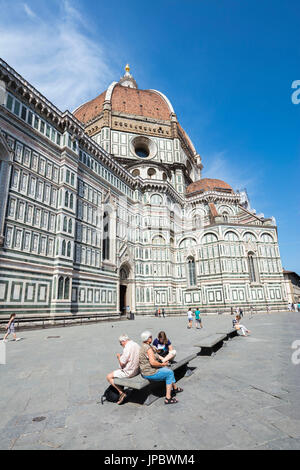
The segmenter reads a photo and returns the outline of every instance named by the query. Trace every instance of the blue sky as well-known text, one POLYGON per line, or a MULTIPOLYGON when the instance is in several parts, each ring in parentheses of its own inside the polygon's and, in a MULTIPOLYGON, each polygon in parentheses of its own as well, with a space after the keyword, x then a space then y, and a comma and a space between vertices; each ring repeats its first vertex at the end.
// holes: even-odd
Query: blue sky
POLYGON ((292 103, 292 82, 300 79, 299 19, 300 5, 298 0, 158 0, 147 2, 131 0, 114 2, 86 0, 16 1, 0 0, 0 56, 63 110, 73 109, 81 103, 98 95, 114 80, 118 80, 123 73, 126 62, 131 65, 131 72, 142 89, 154 88, 166 94, 172 103, 180 122, 190 136, 204 163, 203 176, 224 179, 236 189, 246 187, 253 208, 267 216, 275 216, 278 226, 280 249, 284 268, 300 272, 300 206, 298 184, 300 172, 299 160, 300 146, 299 134, 300 106, 292 103))

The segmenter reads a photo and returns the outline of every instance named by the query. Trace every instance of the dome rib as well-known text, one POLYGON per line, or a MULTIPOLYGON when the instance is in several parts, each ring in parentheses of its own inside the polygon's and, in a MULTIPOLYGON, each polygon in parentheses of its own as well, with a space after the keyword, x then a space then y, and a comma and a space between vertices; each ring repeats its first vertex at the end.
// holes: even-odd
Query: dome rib
POLYGON ((196 193, 197 192, 216 191, 221 192, 232 193, 234 192, 231 186, 227 183, 221 180, 217 179, 204 178, 192 183, 187 187, 186 192, 188 194, 196 193))
POLYGON ((163 120, 170 120, 170 115, 174 112, 171 103, 159 92, 152 90, 142 90, 126 87, 114 82, 113 82, 107 90, 94 99, 78 107, 74 112, 75 117, 85 124, 98 116, 102 112, 104 101, 109 100, 111 103, 112 112, 121 112, 132 115, 136 115, 146 117, 163 120))

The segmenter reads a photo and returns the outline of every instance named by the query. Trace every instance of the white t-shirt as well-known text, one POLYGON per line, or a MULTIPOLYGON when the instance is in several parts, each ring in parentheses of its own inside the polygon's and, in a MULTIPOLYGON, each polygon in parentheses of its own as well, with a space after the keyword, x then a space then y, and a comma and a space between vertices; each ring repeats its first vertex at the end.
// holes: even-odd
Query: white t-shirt
POLYGON ((190 309, 187 314, 189 319, 192 319, 193 317, 193 313, 190 309))
POLYGON ((125 365, 122 369, 128 377, 132 377, 138 374, 139 372, 139 357, 140 347, 138 344, 131 340, 129 340, 124 347, 122 355, 120 357, 120 362, 125 365))

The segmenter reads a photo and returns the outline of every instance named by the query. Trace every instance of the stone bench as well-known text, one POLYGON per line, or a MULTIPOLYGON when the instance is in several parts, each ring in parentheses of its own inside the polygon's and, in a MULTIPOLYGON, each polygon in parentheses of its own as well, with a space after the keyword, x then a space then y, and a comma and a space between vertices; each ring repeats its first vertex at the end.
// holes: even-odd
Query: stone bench
POLYGON ((226 334, 227 336, 226 340, 232 339, 234 337, 238 335, 238 330, 234 328, 231 328, 227 330, 223 330, 216 333, 219 334, 226 334))
MULTIPOLYGON (((137 375, 137 376, 129 378, 115 378, 114 380, 115 384, 121 386, 138 391, 143 391, 144 393, 139 396, 140 400, 138 401, 148 406, 161 397, 150 393, 151 390, 161 386, 162 382, 153 381, 143 378, 141 374, 137 375)), ((184 375, 185 377, 189 376, 193 373, 192 369, 187 366, 189 362, 197 357, 196 352, 180 360, 172 362, 170 366, 167 367, 174 371, 176 371, 184 367, 185 367, 185 371, 184 375)))
POLYGON ((193 346, 198 347, 202 349, 198 355, 211 355, 215 352, 216 346, 221 347, 223 343, 223 341, 227 339, 227 333, 217 333, 201 339, 199 343, 193 346))

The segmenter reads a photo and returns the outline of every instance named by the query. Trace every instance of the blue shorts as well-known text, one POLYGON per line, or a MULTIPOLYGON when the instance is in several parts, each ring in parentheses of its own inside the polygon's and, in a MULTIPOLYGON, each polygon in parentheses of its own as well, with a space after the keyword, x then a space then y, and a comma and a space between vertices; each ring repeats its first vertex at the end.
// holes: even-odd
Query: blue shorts
POLYGON ((166 383, 166 385, 171 385, 171 384, 176 382, 174 375, 174 372, 170 369, 166 367, 162 367, 154 374, 150 376, 147 376, 143 375, 144 378, 149 380, 158 381, 165 381, 166 383))

